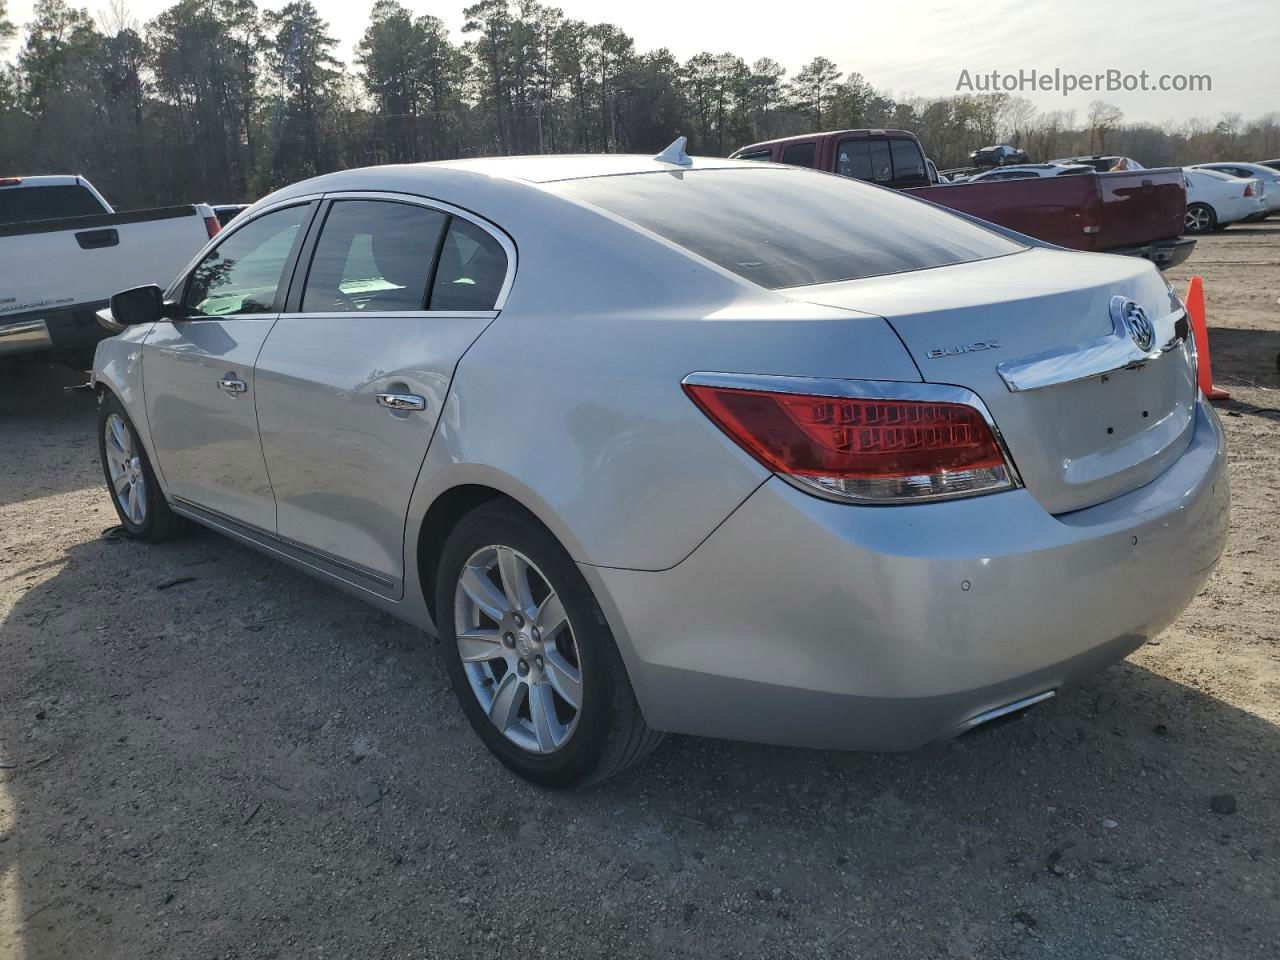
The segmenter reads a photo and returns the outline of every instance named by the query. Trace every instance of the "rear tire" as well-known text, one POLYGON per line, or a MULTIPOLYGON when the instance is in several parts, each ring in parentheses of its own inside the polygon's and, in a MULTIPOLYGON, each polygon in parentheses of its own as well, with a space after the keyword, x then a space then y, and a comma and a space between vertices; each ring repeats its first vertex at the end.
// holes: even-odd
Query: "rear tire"
POLYGON ((442 651, 455 692, 477 736, 502 763, 523 778, 544 786, 561 788, 600 782, 639 761, 658 745, 663 736, 645 723, 608 624, 585 579, 566 551, 536 519, 515 504, 506 501, 483 504, 462 518, 445 541, 435 586, 435 609, 442 651))
POLYGON ((1203 203, 1193 203, 1187 206, 1183 222, 1188 233, 1200 235, 1218 229, 1218 224, 1216 213, 1211 206, 1203 203))
POLYGON ((121 403, 113 393, 106 392, 100 401, 98 424, 99 452, 109 495, 123 528, 131 538, 144 542, 155 543, 174 538, 185 530, 185 521, 170 510, 136 430, 121 403))

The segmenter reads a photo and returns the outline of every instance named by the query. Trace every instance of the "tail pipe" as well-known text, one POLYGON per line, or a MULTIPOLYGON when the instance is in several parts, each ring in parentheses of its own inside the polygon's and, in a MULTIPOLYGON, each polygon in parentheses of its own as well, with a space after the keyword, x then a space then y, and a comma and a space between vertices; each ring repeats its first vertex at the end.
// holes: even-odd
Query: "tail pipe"
POLYGON ((1040 693, 1019 699, 983 712, 959 724, 946 739, 952 739, 975 731, 980 728, 989 728, 1014 719, 1033 707, 1054 697, 1057 691, 1051 689, 1040 693))

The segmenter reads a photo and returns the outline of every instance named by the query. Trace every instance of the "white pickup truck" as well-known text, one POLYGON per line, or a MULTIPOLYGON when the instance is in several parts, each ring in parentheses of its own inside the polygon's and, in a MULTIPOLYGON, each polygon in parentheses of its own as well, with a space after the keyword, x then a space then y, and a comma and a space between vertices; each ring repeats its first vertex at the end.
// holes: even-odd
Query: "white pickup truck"
POLYGON ((35 177, 0 177, 0 360, 19 354, 59 359, 73 364, 91 359, 96 342, 109 334, 93 315, 118 291, 151 283, 166 286, 220 227, 212 208, 199 204, 116 213, 86 179, 76 176, 39 176, 35 177))

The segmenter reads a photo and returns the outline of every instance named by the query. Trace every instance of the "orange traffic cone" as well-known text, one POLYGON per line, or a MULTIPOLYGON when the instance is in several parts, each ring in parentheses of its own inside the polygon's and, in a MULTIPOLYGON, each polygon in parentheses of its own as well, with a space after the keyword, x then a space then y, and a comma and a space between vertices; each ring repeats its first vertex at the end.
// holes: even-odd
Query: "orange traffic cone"
POLYGON ((1230 399, 1230 393, 1213 386, 1202 277, 1192 276, 1184 302, 1192 325, 1198 357, 1198 378, 1200 389, 1209 400, 1230 399))

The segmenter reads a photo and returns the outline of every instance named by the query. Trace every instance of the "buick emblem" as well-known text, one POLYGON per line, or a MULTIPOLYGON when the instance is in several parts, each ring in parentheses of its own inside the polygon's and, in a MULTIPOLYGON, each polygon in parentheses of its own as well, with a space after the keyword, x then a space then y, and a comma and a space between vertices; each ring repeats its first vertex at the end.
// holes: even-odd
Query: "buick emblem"
POLYGON ((1155 334, 1154 328, 1147 314, 1140 305, 1128 298, 1116 297, 1113 301, 1113 311, 1119 313, 1119 318, 1128 334, 1141 351, 1147 352, 1152 348, 1155 334))

